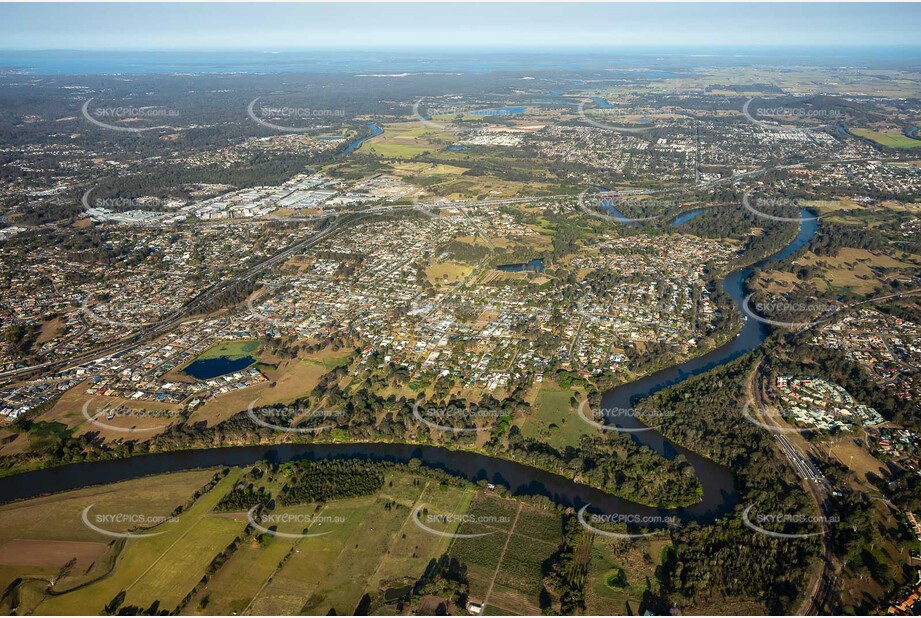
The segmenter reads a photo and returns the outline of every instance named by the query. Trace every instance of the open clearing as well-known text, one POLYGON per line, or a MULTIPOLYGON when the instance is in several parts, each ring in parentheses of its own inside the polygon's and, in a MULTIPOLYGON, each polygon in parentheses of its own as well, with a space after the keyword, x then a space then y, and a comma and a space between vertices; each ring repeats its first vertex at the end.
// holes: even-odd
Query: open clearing
POLYGON ((331 369, 348 361, 349 353, 327 349, 304 357, 286 360, 280 360, 276 367, 261 364, 260 368, 270 380, 267 382, 261 382, 249 387, 235 390, 218 396, 198 408, 192 413, 189 422, 205 421, 209 426, 217 424, 247 409, 250 402, 257 400, 257 405, 289 404, 309 393, 318 384, 321 377, 331 369))
POLYGON ((854 129, 849 129, 851 133, 873 141, 883 146, 891 148, 902 149, 921 148, 921 140, 910 138, 896 130, 890 131, 880 131, 856 128, 854 129))
POLYGON ((200 360, 223 357, 235 360, 241 358, 248 356, 256 352, 259 347, 259 343, 254 340, 236 340, 220 342, 207 349, 198 356, 196 360, 200 360))
POLYGON ((539 386, 531 413, 520 428, 524 437, 540 439, 558 449, 568 446, 578 447, 581 437, 594 431, 592 427, 580 420, 576 412, 570 405, 570 399, 576 392, 562 388, 551 382, 543 382, 539 386))
POLYGON ((469 265, 455 262, 441 262, 432 264, 425 270, 429 280, 433 284, 453 284, 464 280, 472 271, 473 267, 469 265))
POLYGON ((384 125, 384 133, 369 140, 365 145, 369 153, 387 158, 410 159, 424 152, 435 153, 453 142, 453 134, 449 131, 445 131, 426 125, 421 122, 407 122, 384 125))
MULTIPOLYGON (((89 516, 122 513, 141 514, 152 517, 166 517, 177 507, 184 504, 213 477, 216 469, 191 471, 145 478, 58 494, 0 506, 0 546, 16 548, 15 541, 27 538, 34 551, 40 543, 47 550, 69 553, 78 559, 78 563, 66 577, 59 579, 56 589, 65 590, 77 583, 101 576, 109 567, 117 549, 111 545, 112 539, 96 533, 84 525, 81 515, 86 506, 93 505, 89 516), (100 547, 105 551, 94 556, 94 563, 86 564, 87 547, 100 547)), ((3 566, 0 570, 0 585, 4 588, 17 577, 43 577, 50 574, 58 575, 61 566, 26 566, 36 556, 21 556, 19 566, 3 566)), ((115 532, 127 532, 132 524, 125 522, 104 523, 105 528, 115 532)), ((42 601, 40 596, 34 599, 35 603, 42 601)))
POLYGON ((885 254, 875 253, 864 249, 850 248, 841 248, 835 257, 821 256, 808 252, 796 262, 802 265, 819 266, 823 272, 811 281, 822 291, 823 285, 828 289, 839 288, 848 288, 859 294, 868 294, 880 286, 882 277, 877 269, 888 269, 909 270, 916 269, 919 263, 918 256, 911 256, 909 261, 901 261, 885 254))
POLYGON ((592 549, 592 557, 585 589, 588 614, 616 613, 635 616, 647 587, 647 582, 651 582, 655 592, 656 584, 655 572, 661 561, 663 550, 671 543, 666 539, 643 539, 635 541, 628 541, 596 537, 592 549))
MULTIPOLYGON (((179 405, 150 401, 141 402, 120 397, 113 397, 86 392, 90 382, 82 382, 64 393, 48 411, 38 416, 36 420, 61 423, 75 430, 74 435, 81 435, 88 432, 97 433, 106 440, 125 439, 128 435, 133 439, 148 439, 165 431, 170 425, 178 420, 179 405), (129 414, 120 414, 109 420, 104 410, 121 407, 137 411, 137 415, 129 414), (83 414, 83 405, 87 405, 87 414, 93 418, 99 411, 103 411, 100 420, 101 424, 90 423, 83 414), (168 416, 147 416, 145 411, 167 411, 177 414, 168 416), (127 429, 135 429, 131 433, 103 427, 107 425, 127 429)), ((5 447, 2 452, 6 455, 10 451, 5 447)))
POLYGON ((86 569, 96 561, 106 550, 106 543, 94 542, 64 541, 57 541, 34 539, 14 539, 0 546, 0 564, 7 565, 49 567, 62 567, 73 559, 75 568, 86 569))
MULTIPOLYGON (((211 510, 242 474, 242 470, 232 468, 231 473, 200 498, 173 523, 163 523, 155 529, 160 535, 131 539, 127 542, 115 570, 110 576, 63 595, 46 598, 35 611, 45 614, 96 614, 120 592, 126 592, 125 603, 146 608, 158 600, 163 609, 171 610, 199 582, 211 560, 231 542, 245 527, 245 523, 223 518, 210 517, 211 510)), ((136 513, 144 502, 134 502, 129 513, 136 513)))

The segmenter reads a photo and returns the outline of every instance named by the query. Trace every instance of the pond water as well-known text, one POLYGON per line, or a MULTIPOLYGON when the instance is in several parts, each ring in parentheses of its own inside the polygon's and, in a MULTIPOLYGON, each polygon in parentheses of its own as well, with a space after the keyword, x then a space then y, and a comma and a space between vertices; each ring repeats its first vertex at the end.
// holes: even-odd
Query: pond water
MULTIPOLYGON (((472 481, 484 480, 507 487, 517 495, 544 495, 562 505, 579 507, 591 503, 592 509, 605 513, 644 516, 653 515, 675 517, 682 521, 711 522, 732 509, 740 500, 734 475, 727 467, 672 443, 655 429, 631 434, 634 439, 668 458, 684 455, 692 466, 703 488, 703 501, 686 508, 667 509, 644 506, 527 465, 475 453, 433 446, 383 443, 339 444, 287 444, 214 448, 153 454, 89 463, 72 464, 0 478, 0 503, 95 485, 107 484, 144 476, 214 466, 246 466, 261 460, 281 462, 297 459, 350 458, 405 462, 418 458, 425 465, 459 474, 472 481)), ((626 409, 639 399, 733 360, 761 345, 770 332, 768 326, 757 320, 746 320, 740 333, 730 341, 706 354, 605 392, 601 401, 604 407, 626 409)), ((777 253, 750 266, 730 272, 723 280, 723 287, 738 305, 744 299, 744 282, 757 268, 788 257, 806 245, 817 232, 817 221, 809 211, 802 209, 799 233, 791 243, 777 253)), ((643 427, 634 416, 619 416, 617 426, 629 428, 643 427)), ((226 359, 209 359, 211 366, 230 371, 243 367, 229 364, 226 359)), ((252 362, 251 356, 233 363, 252 362)))
POLYGON ((533 259, 526 263, 509 264, 496 266, 499 271, 513 272, 518 272, 529 271, 540 272, 544 270, 544 263, 542 258, 536 258, 538 259, 533 259))
POLYGON ((250 356, 246 356, 239 358, 232 358, 224 356, 197 360, 188 365, 182 372, 199 380, 206 380, 223 375, 235 372, 250 366, 255 362, 255 358, 250 356))

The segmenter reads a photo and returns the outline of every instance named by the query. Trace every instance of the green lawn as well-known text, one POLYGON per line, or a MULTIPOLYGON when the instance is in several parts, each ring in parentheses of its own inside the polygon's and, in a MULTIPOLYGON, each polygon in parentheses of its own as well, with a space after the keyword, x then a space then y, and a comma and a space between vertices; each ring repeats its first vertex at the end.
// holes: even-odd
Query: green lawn
POLYGON ((201 360, 222 357, 226 357, 232 359, 239 359, 252 354, 258 349, 259 345, 257 341, 253 340, 240 340, 238 341, 227 341, 218 343, 204 351, 196 360, 201 360))
POLYGON ((921 148, 921 140, 913 139, 898 133, 892 133, 862 129, 850 129, 851 133, 871 140, 886 147, 900 149, 921 148))

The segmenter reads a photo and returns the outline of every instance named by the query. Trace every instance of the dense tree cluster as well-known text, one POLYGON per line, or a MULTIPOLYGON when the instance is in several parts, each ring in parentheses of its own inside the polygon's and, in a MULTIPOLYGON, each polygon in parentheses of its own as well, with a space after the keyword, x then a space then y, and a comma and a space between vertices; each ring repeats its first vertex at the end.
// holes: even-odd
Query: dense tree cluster
POLYGON ((576 615, 585 612, 585 586, 592 555, 593 535, 587 533, 573 513, 566 513, 563 518, 563 540, 552 556, 546 560, 542 566, 544 587, 540 596, 541 608, 545 615, 576 615))
POLYGON ((371 494, 381 489, 384 483, 382 464, 359 459, 338 459, 336 460, 302 461, 290 467, 292 474, 282 491, 278 501, 283 505, 292 505, 371 494))
POLYGON ((268 504, 272 498, 271 493, 267 491, 264 487, 256 487, 251 483, 247 484, 239 483, 220 500, 216 507, 216 510, 226 512, 248 510, 255 506, 268 504))
MULTIPOLYGON (((741 522, 741 511, 751 503, 762 513, 814 515, 816 507, 800 485, 794 471, 776 455, 773 438, 770 433, 745 419, 742 412, 746 399, 743 385, 751 371, 754 357, 750 355, 654 395, 642 405, 657 410, 673 410, 676 414, 660 416, 658 429, 671 440, 728 466, 736 475, 743 501, 732 514, 710 525, 687 524, 673 531, 674 549, 660 572, 667 604, 706 606, 728 597, 738 597, 761 603, 772 613, 785 613, 799 593, 821 545, 815 536, 802 539, 779 539, 756 533, 741 522)), ((778 529, 777 532, 801 532, 805 530, 778 529)))

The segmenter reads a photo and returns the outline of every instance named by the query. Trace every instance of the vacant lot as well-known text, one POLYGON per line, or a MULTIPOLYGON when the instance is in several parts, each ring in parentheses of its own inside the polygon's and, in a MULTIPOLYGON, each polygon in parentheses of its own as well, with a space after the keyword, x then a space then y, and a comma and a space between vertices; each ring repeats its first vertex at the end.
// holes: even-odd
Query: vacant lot
MULTIPOLYGON (((211 560, 231 542, 245 527, 245 523, 223 518, 213 518, 210 514, 216 504, 242 474, 242 470, 234 469, 211 490, 200 498, 173 523, 165 523, 155 529, 160 535, 128 540, 114 572, 109 576, 70 593, 45 599, 36 611, 46 614, 95 614, 120 593, 126 592, 126 603, 146 608, 158 600, 163 609, 171 610, 199 581, 211 560)), ((131 504, 125 512, 134 513, 143 508, 144 502, 138 501, 131 504)))
POLYGON ((559 449, 569 446, 577 447, 582 436, 595 431, 591 426, 579 419, 575 409, 571 406, 570 400, 576 392, 562 388, 551 382, 545 382, 539 385, 533 404, 532 411, 521 428, 523 436, 531 438, 540 439, 559 449))
MULTIPOLYGON (((62 423, 69 427, 75 428, 75 435, 93 432, 108 440, 124 439, 129 436, 133 439, 145 440, 157 435, 179 420, 178 412, 181 406, 177 405, 150 401, 140 402, 120 397, 108 397, 87 392, 89 381, 77 385, 64 393, 48 411, 40 415, 36 420, 62 423), (108 419, 105 410, 120 407, 138 411, 137 415, 125 414, 116 415, 113 419, 108 419), (176 413, 176 416, 147 416, 143 411, 165 411, 176 413), (87 405, 87 414, 94 418, 101 411, 98 424, 90 422, 83 414, 83 406, 87 405), (129 432, 106 428, 105 425, 134 431, 129 432)), ((9 452, 4 448, 4 455, 9 452)))
POLYGON ((425 270, 429 280, 432 284, 453 284, 462 281, 473 269, 471 265, 455 262, 441 262, 432 264, 425 270))
POLYGON ((259 346, 258 342, 254 340, 236 340, 220 342, 205 350, 196 360, 224 357, 232 359, 239 359, 250 355, 256 352, 259 346))

